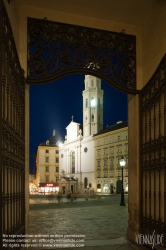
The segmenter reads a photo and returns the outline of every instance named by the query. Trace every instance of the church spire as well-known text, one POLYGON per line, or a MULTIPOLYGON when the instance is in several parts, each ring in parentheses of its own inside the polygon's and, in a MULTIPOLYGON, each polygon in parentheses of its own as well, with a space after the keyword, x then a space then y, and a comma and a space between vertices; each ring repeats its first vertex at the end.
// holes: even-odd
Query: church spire
POLYGON ((83 92, 83 125, 84 137, 92 135, 97 133, 101 130, 103 129, 103 91, 101 88, 101 80, 98 78, 90 75, 86 75, 84 80, 85 84, 85 89, 83 92))

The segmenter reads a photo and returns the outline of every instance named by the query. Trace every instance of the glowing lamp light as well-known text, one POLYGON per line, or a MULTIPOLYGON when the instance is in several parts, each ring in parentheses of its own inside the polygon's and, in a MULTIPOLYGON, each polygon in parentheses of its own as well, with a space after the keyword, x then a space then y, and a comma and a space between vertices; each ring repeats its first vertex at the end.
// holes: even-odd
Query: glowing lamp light
POLYGON ((122 156, 119 162, 119 163, 121 167, 121 168, 125 167, 126 163, 126 161, 125 161, 123 156, 122 156))

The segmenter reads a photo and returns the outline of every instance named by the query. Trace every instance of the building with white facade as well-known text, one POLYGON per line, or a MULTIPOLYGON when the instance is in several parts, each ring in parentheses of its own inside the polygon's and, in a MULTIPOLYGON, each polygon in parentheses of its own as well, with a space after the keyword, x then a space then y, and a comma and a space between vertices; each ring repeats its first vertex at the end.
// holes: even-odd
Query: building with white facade
POLYGON ((81 193, 84 192, 96 190, 95 176, 94 161, 94 142, 93 135, 97 133, 103 129, 103 91, 101 88, 101 80, 93 76, 87 75, 86 74, 84 82, 85 84, 85 89, 82 94, 83 96, 83 126, 78 123, 74 122, 73 117, 71 122, 66 128, 66 135, 65 140, 59 152, 60 159, 59 160, 60 173, 59 190, 62 192, 74 192, 76 191, 81 193))
POLYGON ((38 147, 37 151, 36 164, 36 172, 37 172, 36 176, 36 180, 38 187, 38 192, 42 193, 46 193, 55 192, 59 191, 58 180, 59 182, 59 143, 60 139, 55 130, 53 130, 53 136, 45 142, 40 144, 38 147))

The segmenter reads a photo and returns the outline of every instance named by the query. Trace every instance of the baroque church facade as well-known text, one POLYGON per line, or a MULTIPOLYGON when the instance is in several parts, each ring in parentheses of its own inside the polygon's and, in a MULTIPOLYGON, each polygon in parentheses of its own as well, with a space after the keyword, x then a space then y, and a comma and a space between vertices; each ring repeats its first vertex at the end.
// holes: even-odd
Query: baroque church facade
POLYGON ((82 94, 83 96, 83 127, 81 124, 74 122, 73 117, 71 122, 66 128, 66 132, 65 141, 59 149, 59 173, 60 177, 59 184, 59 191, 64 193, 69 192, 85 192, 89 190, 94 191, 96 190, 95 174, 94 163, 94 142, 93 135, 98 133, 99 131, 103 129, 103 96, 104 92, 101 88, 101 80, 95 76, 86 75, 84 81, 85 85, 85 89, 82 94))

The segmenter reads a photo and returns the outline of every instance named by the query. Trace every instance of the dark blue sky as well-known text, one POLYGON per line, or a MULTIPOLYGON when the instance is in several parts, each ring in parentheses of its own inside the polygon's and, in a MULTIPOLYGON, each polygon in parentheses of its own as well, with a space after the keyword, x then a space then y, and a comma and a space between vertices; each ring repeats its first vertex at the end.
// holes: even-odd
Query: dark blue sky
MULTIPOLYGON (((48 84, 32 85, 30 87, 30 159, 30 169, 34 168, 34 161, 32 156, 36 155, 38 145, 51 137, 54 129, 56 130, 61 137, 63 142, 66 134, 66 129, 67 125, 71 122, 71 116, 74 115, 74 121, 83 124, 83 103, 82 92, 84 89, 84 75, 80 74, 76 74, 74 75, 70 75, 48 84)), ((115 89, 108 84, 102 81, 102 85, 101 87, 104 91, 104 106, 103 110, 104 122, 104 128, 107 124, 112 125, 121 120, 124 121, 128 120, 127 113, 127 94, 121 92, 115 89)))

